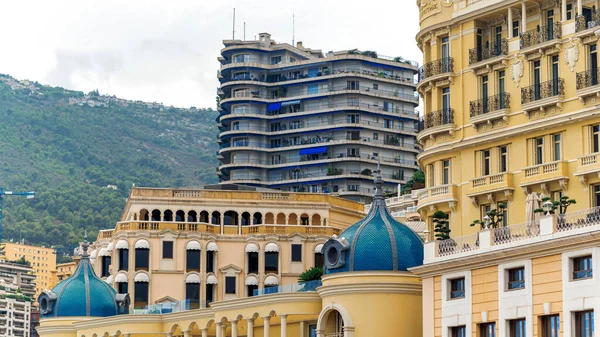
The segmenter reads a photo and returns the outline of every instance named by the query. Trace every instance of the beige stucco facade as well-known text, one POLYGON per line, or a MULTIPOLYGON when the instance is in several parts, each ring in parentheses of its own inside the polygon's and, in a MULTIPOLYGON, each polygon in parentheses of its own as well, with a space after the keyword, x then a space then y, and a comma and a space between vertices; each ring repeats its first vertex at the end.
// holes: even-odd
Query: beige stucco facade
POLYGON ((44 289, 50 289, 54 286, 52 273, 56 270, 56 258, 54 249, 45 247, 22 244, 18 243, 6 242, 3 244, 4 248, 4 253, 7 260, 12 261, 18 260, 22 258, 29 262, 36 277, 36 298, 44 289))

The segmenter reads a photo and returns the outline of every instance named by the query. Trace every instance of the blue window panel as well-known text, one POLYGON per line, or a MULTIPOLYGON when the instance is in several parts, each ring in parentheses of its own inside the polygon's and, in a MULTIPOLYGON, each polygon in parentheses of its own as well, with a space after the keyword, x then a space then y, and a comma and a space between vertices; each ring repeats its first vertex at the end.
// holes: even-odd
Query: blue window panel
POLYGON ((319 91, 318 84, 309 84, 308 87, 308 94, 317 94, 319 91))
POLYGON ((319 147, 313 148, 303 149, 299 151, 299 155, 305 155, 318 154, 322 154, 327 152, 327 146, 322 146, 324 147, 319 147))

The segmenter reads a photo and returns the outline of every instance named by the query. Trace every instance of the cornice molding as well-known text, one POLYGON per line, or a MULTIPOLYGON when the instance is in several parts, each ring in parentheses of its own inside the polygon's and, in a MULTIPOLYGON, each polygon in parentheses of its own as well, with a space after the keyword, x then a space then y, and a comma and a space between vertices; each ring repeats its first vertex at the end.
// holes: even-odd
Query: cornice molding
POLYGON ((299 293, 281 293, 240 299, 240 298, 211 303, 211 307, 214 311, 227 310, 253 308, 260 305, 275 304, 301 302, 321 302, 321 298, 317 292, 309 292, 303 293, 297 292, 299 293))
POLYGON ((387 282, 385 283, 371 283, 347 284, 324 286, 318 288, 317 290, 320 296, 324 297, 334 295, 349 295, 362 294, 387 293, 421 295, 422 288, 421 284, 399 283, 391 283, 387 282))

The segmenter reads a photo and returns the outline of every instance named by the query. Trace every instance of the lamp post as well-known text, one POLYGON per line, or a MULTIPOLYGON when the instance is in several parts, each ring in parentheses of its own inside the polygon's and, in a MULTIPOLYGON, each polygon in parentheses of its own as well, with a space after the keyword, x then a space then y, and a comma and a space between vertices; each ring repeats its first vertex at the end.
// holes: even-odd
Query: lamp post
POLYGON ((491 223, 491 218, 487 215, 486 214, 483 218, 483 221, 485 229, 489 229, 489 227, 491 223))
POLYGON ((544 202, 542 206, 543 210, 545 213, 545 215, 550 215, 550 211, 551 212, 553 207, 553 203, 548 200, 549 201, 544 202))

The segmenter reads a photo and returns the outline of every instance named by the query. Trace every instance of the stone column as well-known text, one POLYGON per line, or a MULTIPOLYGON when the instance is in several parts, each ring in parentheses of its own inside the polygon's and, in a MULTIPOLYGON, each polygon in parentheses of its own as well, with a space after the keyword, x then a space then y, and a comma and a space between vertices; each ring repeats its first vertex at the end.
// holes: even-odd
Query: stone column
POLYGON ((577 4, 577 15, 582 15, 582 4, 583 0, 576 0, 577 4))
POLYGON ((202 335, 202 337, 208 337, 208 329, 204 328, 205 329, 201 329, 202 335))
POLYGON ((286 214, 285 217, 285 225, 289 225, 289 214, 286 214))
POLYGON ((230 322, 231 324, 232 333, 231 331, 231 337, 236 337, 238 336, 237 329, 237 320, 235 320, 230 322))
POLYGON ((216 323, 216 337, 225 337, 222 333, 222 328, 223 324, 220 322, 218 323, 216 323))
POLYGON ((247 321, 247 337, 254 337, 254 331, 253 333, 254 323, 254 319, 252 318, 248 318, 247 321))
POLYGON ((567 1, 565 0, 561 0, 561 19, 562 21, 566 21, 567 19, 567 1))
POLYGON ((280 326, 281 328, 280 337, 287 337, 287 315, 280 315, 281 322, 280 326))
POLYGON ((522 19, 521 26, 521 33, 522 33, 526 32, 527 28, 527 12, 526 3, 524 2, 520 5, 522 6, 522 10, 521 21, 522 19))
POLYGON ((221 337, 226 337, 226 325, 224 324, 222 324, 221 329, 221 337))
POLYGON ((224 234, 224 217, 223 213, 220 217, 220 233, 223 234, 224 234))
POLYGON ((263 317, 264 321, 264 337, 269 337, 270 335, 270 316, 266 316, 268 317, 263 317))
POLYGON ((326 331, 322 330, 317 329, 316 331, 317 337, 325 337, 325 332, 326 331))
POLYGON ((511 9, 509 6, 507 15, 508 25, 508 38, 510 39, 514 37, 513 34, 513 20, 512 7, 511 9))
POLYGON ((190 331, 184 331, 183 333, 183 337, 190 337, 190 331))
POLYGON ((254 223, 254 216, 252 215, 250 215, 249 225, 253 225, 254 223))

